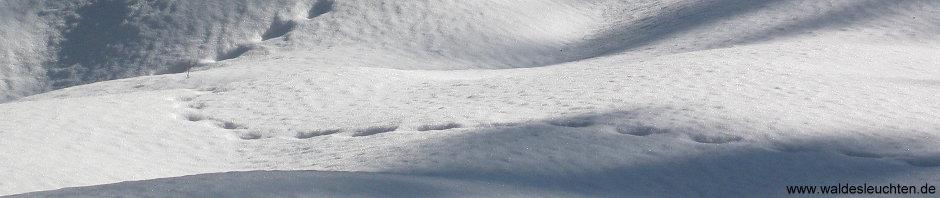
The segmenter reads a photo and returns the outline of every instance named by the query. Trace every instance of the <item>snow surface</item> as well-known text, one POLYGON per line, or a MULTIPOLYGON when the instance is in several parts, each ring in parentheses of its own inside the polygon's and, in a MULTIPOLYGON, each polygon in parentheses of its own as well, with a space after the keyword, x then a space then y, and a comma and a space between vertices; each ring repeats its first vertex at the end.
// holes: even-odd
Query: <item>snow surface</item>
POLYGON ((120 196, 124 197, 391 196, 426 197, 459 196, 542 197, 786 197, 785 185, 886 184, 940 184, 940 55, 940 2, 928 0, 840 0, 562 1, 456 1, 296 0, 266 1, 13 1, 0 1, 0 100, 10 101, 0 104, 0 196, 24 193, 24 197, 120 196))

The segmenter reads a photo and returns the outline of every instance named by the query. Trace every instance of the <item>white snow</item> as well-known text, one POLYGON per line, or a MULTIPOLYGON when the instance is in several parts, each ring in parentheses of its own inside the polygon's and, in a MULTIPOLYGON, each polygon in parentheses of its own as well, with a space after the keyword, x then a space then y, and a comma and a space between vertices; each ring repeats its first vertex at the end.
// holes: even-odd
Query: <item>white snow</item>
POLYGON ((541 1, 455 1, 297 0, 267 1, 137 1, 113 6, 105 1, 14 1, 0 1, 0 100, 0 138, 0 195, 21 194, 25 197, 255 197, 260 196, 445 197, 786 197, 786 185, 885 184, 940 184, 940 55, 940 2, 925 0, 859 0, 541 1), (71 14, 92 24, 114 23, 117 30, 71 29, 71 14), (87 10, 129 10, 125 16, 99 16, 87 10), (84 60, 67 57, 86 54, 84 60))

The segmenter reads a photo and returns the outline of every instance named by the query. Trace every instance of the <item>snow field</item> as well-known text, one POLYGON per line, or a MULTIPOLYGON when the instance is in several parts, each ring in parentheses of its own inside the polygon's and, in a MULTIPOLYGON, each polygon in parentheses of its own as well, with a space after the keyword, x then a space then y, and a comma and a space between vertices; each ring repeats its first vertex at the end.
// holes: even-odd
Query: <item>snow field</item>
MULTIPOLYGON (((0 180, 0 195, 52 190, 20 196, 170 196, 249 197, 260 194, 275 196, 336 195, 441 197, 445 196, 596 197, 733 197, 763 195, 782 198, 785 185, 831 185, 837 183, 938 183, 940 164, 940 104, 936 94, 940 89, 937 2, 924 0, 878 1, 772 1, 714 0, 692 1, 423 1, 312 1, 238 1, 203 14, 198 7, 213 6, 218 1, 138 3, 127 21, 115 27, 134 26, 147 31, 127 41, 101 41, 118 50, 77 61, 104 61, 104 57, 131 57, 112 65, 69 67, 40 65, 61 51, 42 51, 42 39, 69 39, 46 35, 22 40, 4 39, 3 71, 4 97, 17 99, 0 105, 0 160, 0 174, 12 179, 0 180), (200 63, 188 73, 173 73, 169 63, 180 59, 200 63), (87 72, 75 78, 49 78, 47 68, 87 72), (160 28, 146 17, 158 17, 152 21, 178 21, 183 28, 160 28), (47 92, 55 82, 91 83, 47 92), (145 54, 147 58, 124 56, 131 52, 145 54)), ((4 9, 0 14, 17 16, 52 5, 64 7, 55 13, 110 8, 121 10, 132 7, 99 5, 96 0, 67 3, 12 1, 0 3, 30 9, 4 9)), ((60 34, 37 22, 35 27, 19 27, 42 19, 27 14, 25 18, 4 18, 1 35, 60 34)))

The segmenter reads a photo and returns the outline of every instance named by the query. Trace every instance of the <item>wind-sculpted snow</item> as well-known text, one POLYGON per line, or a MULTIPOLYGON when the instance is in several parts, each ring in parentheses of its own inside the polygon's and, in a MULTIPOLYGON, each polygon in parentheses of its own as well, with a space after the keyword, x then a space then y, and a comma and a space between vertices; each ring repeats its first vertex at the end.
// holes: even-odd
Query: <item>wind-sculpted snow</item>
POLYGON ((784 197, 786 185, 832 185, 836 183, 903 184, 940 183, 940 164, 940 106, 935 93, 940 93, 940 1, 924 0, 694 0, 504 1, 292 0, 172 1, 106 0, 44 1, 0 0, 0 96, 9 101, 0 107, 0 194, 33 197, 79 196, 172 197, 306 196, 419 197, 480 196, 583 197, 784 197))
POLYGON ((1 97, 7 100, 54 89, 100 81, 144 75, 176 73, 217 64, 246 55, 275 56, 284 52, 320 55, 332 59, 362 59, 366 66, 405 69, 447 69, 510 68, 544 66, 630 51, 644 51, 656 54, 665 54, 732 46, 821 31, 855 31, 877 36, 900 36, 923 39, 937 37, 933 34, 916 34, 940 30, 940 19, 932 13, 937 1, 913 0, 885 1, 787 1, 767 0, 753 1, 731 0, 673 1, 436 1, 428 2, 355 0, 345 1, 323 0, 280 0, 198 1, 130 0, 34 1, 14 0, 3 2, 3 35, 3 74, 0 78, 1 97), (412 59, 417 63, 397 64, 386 59, 412 59))

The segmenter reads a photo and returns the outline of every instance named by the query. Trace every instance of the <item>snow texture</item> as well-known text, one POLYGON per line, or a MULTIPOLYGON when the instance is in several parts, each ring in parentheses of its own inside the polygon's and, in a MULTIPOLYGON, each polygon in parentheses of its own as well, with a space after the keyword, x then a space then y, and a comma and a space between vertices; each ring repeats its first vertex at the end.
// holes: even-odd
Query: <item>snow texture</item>
POLYGON ((885 184, 940 184, 940 57, 940 1, 928 0, 656 0, 387 1, 383 0, 226 0, 183 1, 165 0, 0 0, 0 102, 0 194, 21 197, 629 197, 788 197, 786 185, 885 184))

